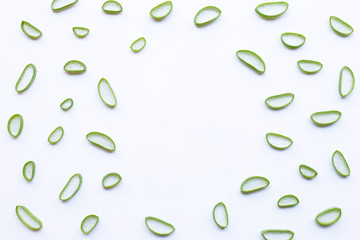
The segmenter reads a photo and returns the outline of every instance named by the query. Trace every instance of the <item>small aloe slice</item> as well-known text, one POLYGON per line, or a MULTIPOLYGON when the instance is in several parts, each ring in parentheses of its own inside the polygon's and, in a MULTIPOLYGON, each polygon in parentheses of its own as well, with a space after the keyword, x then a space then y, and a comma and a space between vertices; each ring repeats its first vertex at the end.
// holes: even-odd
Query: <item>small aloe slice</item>
POLYGON ((21 115, 19 114, 14 114, 9 120, 7 125, 8 131, 10 135, 16 138, 21 134, 23 127, 23 119, 21 115))
POLYGON ((354 29, 348 24, 342 20, 334 16, 331 16, 329 20, 330 24, 330 25, 334 31, 340 35, 345 36, 347 36, 353 33, 354 29))
POLYGON ((346 177, 350 175, 350 169, 343 155, 340 151, 336 150, 333 154, 332 158, 332 162, 333 166, 335 169, 341 176, 346 177))
POLYGON ((75 174, 70 178, 65 186, 62 190, 59 196, 59 199, 63 201, 66 201, 70 199, 80 190, 82 183, 82 178, 81 174, 77 173, 78 174, 75 174))
POLYGON ((89 33, 89 29, 84 27, 73 27, 72 29, 74 33, 77 37, 82 38, 86 37, 89 33))
POLYGON ((15 90, 19 93, 21 93, 25 91, 30 88, 30 87, 33 83, 35 79, 37 71, 35 65, 31 64, 28 64, 24 69, 22 73, 15 86, 15 90))
POLYGON ((108 81, 104 78, 103 78, 99 81, 98 86, 98 92, 101 99, 107 106, 112 107, 112 108, 116 106, 117 102, 115 95, 108 81))
POLYGON ((254 176, 249 178, 248 178, 242 183, 241 188, 241 192, 246 193, 248 193, 263 189, 267 187, 270 183, 269 180, 264 177, 258 176, 254 176))
POLYGON ((164 18, 170 14, 172 10, 172 2, 170 1, 166 1, 156 6, 150 11, 150 15, 155 19, 160 20, 164 18))
POLYGON ((20 205, 18 205, 15 210, 17 216, 22 223, 29 228, 36 231, 41 229, 42 227, 42 222, 32 213, 25 207, 20 205))
POLYGON ((317 171, 310 167, 305 165, 300 165, 299 167, 299 171, 302 176, 307 179, 311 179, 317 176, 317 171))
POLYGON ((289 230, 263 230, 261 233, 264 239, 269 240, 291 240, 294 236, 294 232, 293 232, 289 230))
POLYGON ((319 61, 307 60, 299 60, 298 63, 298 67, 305 73, 309 74, 313 74, 319 72, 322 68, 323 67, 322 63, 318 62, 319 61))
POLYGON ((22 31, 28 36, 33 39, 37 39, 41 37, 42 35, 41 31, 37 28, 29 23, 25 21, 22 21, 21 26, 22 31))
POLYGON ((227 227, 229 222, 227 209, 224 203, 222 202, 218 202, 220 203, 216 204, 213 210, 213 218, 216 224, 221 228, 225 228, 227 227))
POLYGON ((345 66, 341 69, 340 73, 339 88, 339 92, 341 97, 345 97, 350 94, 353 90, 355 83, 355 79, 354 75, 352 71, 349 67, 345 66))
POLYGON ((69 73, 74 74, 79 74, 84 72, 85 70, 86 72, 86 68, 85 64, 80 61, 76 60, 70 60, 72 61, 68 61, 64 66, 64 70, 69 73))
POLYGON ((84 218, 81 224, 81 231, 85 234, 87 234, 91 232, 96 226, 99 220, 99 217, 95 215, 91 214, 93 215, 89 215, 84 218))
POLYGON ((207 6, 198 11, 198 12, 195 17, 194 22, 196 26, 203 26, 208 24, 212 22, 218 18, 221 14, 221 10, 218 8, 214 6, 207 6))
POLYGON ((266 2, 268 3, 263 3, 258 5, 255 9, 256 12, 261 16, 266 19, 273 19, 278 17, 284 13, 288 8, 288 3, 284 2, 266 2))
POLYGON ((257 72, 261 74, 265 72, 266 68, 264 61, 262 60, 260 56, 253 52, 248 50, 238 50, 236 54, 239 59, 248 66, 255 70, 257 72))
POLYGON ((289 32, 286 32, 281 35, 281 40, 284 45, 289 48, 295 49, 300 47, 304 44, 306 40, 305 36, 301 35, 301 34, 289 32))
POLYGON ((91 132, 87 134, 86 137, 88 140, 88 141, 97 146, 107 151, 111 152, 115 151, 116 147, 114 141, 108 136, 102 133, 98 132, 91 132))
POLYGON ((58 127, 49 135, 48 140, 49 143, 54 144, 58 143, 62 138, 64 133, 64 129, 60 126, 58 127))
POLYGON ((289 105, 294 99, 294 94, 290 93, 285 93, 283 94, 272 96, 266 99, 265 102, 268 107, 272 109, 281 109, 289 105))
POLYGON ((28 161, 30 162, 25 163, 23 167, 23 175, 25 179, 26 180, 30 182, 34 178, 35 174, 35 171, 36 167, 34 162, 32 161, 28 161))
POLYGON ((112 14, 118 14, 122 11, 122 7, 121 4, 116 1, 110 0, 108 1, 106 1, 102 6, 102 8, 105 13, 112 14))
POLYGON ((330 111, 325 111, 313 113, 311 116, 312 121, 316 124, 320 126, 326 126, 334 123, 338 121, 341 117, 341 112, 334 110, 330 111))
POLYGON ((70 98, 68 98, 64 100, 60 105, 61 108, 65 111, 69 110, 73 105, 73 100, 70 98))
POLYGON ((316 219, 317 223, 323 226, 328 226, 336 222, 340 219, 342 213, 340 208, 336 207, 332 207, 321 212, 316 216, 316 219))
POLYGON ((102 185, 105 189, 109 189, 114 187, 120 183, 122 179, 120 175, 117 173, 110 173, 104 176, 102 181, 102 185))
POLYGON ((277 203, 280 208, 284 208, 296 206, 299 202, 298 198, 296 196, 292 195, 284 195, 286 196, 282 196, 278 201, 278 203, 277 203))
POLYGON ((173 225, 157 218, 153 217, 146 217, 145 219, 145 223, 148 229, 152 232, 158 235, 168 235, 174 232, 175 228, 173 225))
POLYGON ((266 139, 270 146, 276 149, 283 150, 281 149, 286 149, 292 145, 293 141, 288 137, 275 133, 267 133, 266 135, 266 139))
POLYGON ((142 37, 138 39, 133 42, 130 47, 134 52, 138 52, 142 50, 145 46, 146 45, 146 41, 144 37, 142 37))
POLYGON ((58 12, 66 9, 72 6, 79 1, 77 0, 53 0, 51 6, 52 10, 56 12, 58 12))

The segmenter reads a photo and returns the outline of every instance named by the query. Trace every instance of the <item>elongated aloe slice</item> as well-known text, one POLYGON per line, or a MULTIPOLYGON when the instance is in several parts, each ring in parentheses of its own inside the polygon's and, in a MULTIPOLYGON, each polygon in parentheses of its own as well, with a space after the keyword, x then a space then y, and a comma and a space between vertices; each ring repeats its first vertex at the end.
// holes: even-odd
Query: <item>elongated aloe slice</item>
POLYGON ((317 61, 309 60, 299 60, 298 63, 299 68, 305 73, 309 74, 313 74, 319 72, 322 68, 323 67, 322 63, 321 63, 317 61))
POLYGON ((221 228, 226 228, 228 225, 229 221, 228 217, 228 213, 225 204, 222 202, 218 202, 220 203, 216 204, 213 210, 213 218, 216 224, 221 228))
POLYGON ((117 173, 109 173, 103 177, 102 184, 105 189, 109 189, 112 188, 120 183, 122 179, 120 175, 117 173))
POLYGON ((16 214, 19 219, 24 225, 33 230, 40 230, 42 227, 42 222, 32 213, 25 207, 20 205, 17 205, 15 211, 16 209, 16 214))
POLYGON ((261 16, 266 19, 273 19, 278 17, 284 13, 288 8, 288 3, 284 2, 266 2, 268 3, 263 3, 258 5, 255 9, 256 12, 261 16))
POLYGON ((145 219, 145 223, 148 229, 152 232, 158 235, 168 235, 174 232, 175 228, 173 225, 157 218, 153 217, 146 217, 145 219))
POLYGON ((301 47, 305 42, 306 40, 305 36, 301 35, 301 34, 289 32, 286 32, 281 35, 281 40, 283 44, 287 47, 294 49, 301 47))
POLYGON ((91 214, 93 215, 89 215, 84 218, 81 224, 81 231, 85 234, 87 234, 91 232, 96 226, 99 220, 99 217, 95 215, 91 214))
POLYGON ((241 192, 246 193, 248 193, 263 189, 267 187, 270 183, 269 180, 264 177, 258 176, 254 176, 249 178, 248 178, 242 183, 241 188, 241 192))
POLYGON ((48 142, 52 144, 55 144, 59 142, 63 136, 64 132, 64 129, 60 126, 58 127, 50 134, 48 138, 48 142))
POLYGON ((321 126, 326 126, 334 123, 338 121, 341 117, 341 112, 334 110, 330 111, 325 111, 313 113, 311 116, 312 121, 318 125, 321 126))
POLYGON ((25 21, 22 21, 21 26, 22 31, 28 36, 33 39, 37 39, 41 37, 42 35, 41 31, 37 28, 29 23, 25 21))
POLYGON ((342 213, 340 208, 336 207, 332 207, 332 208, 327 209, 319 213, 316 218, 317 223, 323 226, 327 226, 332 224, 336 222, 340 219, 342 213))
POLYGON ((80 61, 76 60, 70 60, 72 61, 68 61, 64 66, 64 70, 69 73, 74 74, 79 74, 84 72, 85 70, 86 72, 86 68, 85 64, 80 61))
POLYGON ((25 91, 30 88, 30 87, 33 83, 35 79, 37 71, 35 65, 31 64, 28 64, 24 69, 22 73, 15 86, 15 90, 19 93, 21 93, 25 91))
POLYGON ((77 37, 82 38, 86 37, 89 33, 89 29, 84 27, 73 27, 72 29, 74 33, 77 37))
POLYGON ((121 4, 116 1, 110 0, 111 1, 106 1, 102 6, 102 8, 105 13, 112 14, 118 14, 122 11, 122 7, 121 4))
POLYGON ((69 110, 73 105, 73 100, 70 98, 68 98, 64 100, 60 105, 61 108, 65 111, 69 110))
POLYGON ((260 56, 253 52, 248 50, 238 50, 236 54, 239 59, 248 66, 255 70, 257 72, 261 74, 265 72, 266 68, 264 61, 262 60, 260 56))
POLYGON ((281 149, 286 149, 292 145, 293 141, 288 137, 275 133, 267 133, 266 135, 266 139, 270 146, 271 146, 276 149, 283 150, 281 149))
POLYGON ((352 71, 349 67, 345 66, 341 69, 340 73, 339 88, 339 92, 341 97, 345 97, 350 94, 353 90, 355 83, 355 79, 354 75, 352 71))
POLYGON ((53 0, 51 6, 52 10, 56 12, 58 12, 66 9, 72 6, 79 1, 77 0, 53 0))
POLYGON ((195 17, 194 22, 196 26, 203 26, 208 24, 212 22, 218 18, 221 14, 221 10, 218 8, 214 6, 207 6, 198 11, 198 12, 195 17))
POLYGON ((9 120, 7 125, 8 131, 10 135, 16 138, 17 137, 21 134, 23 127, 23 119, 21 115, 19 114, 14 114, 9 120))
POLYGON ((296 196, 292 195, 284 195, 286 196, 282 196, 278 201, 278 203, 277 203, 280 208, 284 208, 296 206, 299 202, 298 198, 296 196))
POLYGON ((134 52, 138 52, 142 50, 145 46, 146 45, 146 41, 144 37, 142 37, 138 39, 133 42, 130 47, 134 52))
POLYGON ((88 141, 101 148, 107 151, 113 152, 116 148, 114 141, 108 136, 102 133, 98 132, 91 132, 87 134, 86 137, 88 140, 88 141))
POLYGON ((82 183, 82 178, 81 174, 77 173, 78 174, 75 174, 70 178, 65 186, 62 190, 59 196, 59 199, 63 201, 66 201, 70 199, 80 190, 82 183))
POLYGON ((301 175, 307 179, 311 179, 317 176, 317 171, 310 167, 305 165, 300 165, 299 167, 299 171, 301 175))
POLYGON ((340 151, 336 150, 333 154, 332 158, 332 162, 333 166, 335 169, 341 176, 346 177, 350 175, 350 169, 343 155, 340 151))
POLYGON ((294 236, 294 232, 293 232, 289 230, 263 230, 261 233, 264 238, 264 239, 269 240, 291 240, 294 236))
POLYGON ((286 93, 284 94, 283 94, 272 96, 266 99, 265 102, 268 107, 272 109, 281 109, 287 106, 292 102, 294 98, 294 94, 290 93, 286 93))
POLYGON ((107 106, 111 107, 115 107, 117 103, 117 101, 114 93, 108 81, 104 78, 103 78, 99 81, 98 86, 98 92, 101 99, 107 106))
POLYGON ((34 178, 35 174, 35 171, 36 167, 34 162, 32 161, 30 161, 26 163, 25 164, 23 168, 23 175, 25 179, 26 180, 30 182, 34 178))
POLYGON ((150 15, 155 19, 160 20, 164 18, 170 14, 172 10, 172 2, 170 1, 166 1, 156 6, 150 11, 150 15))
POLYGON ((329 23, 330 21, 330 25, 334 31, 340 35, 345 36, 347 36, 353 33, 354 29, 347 23, 340 19, 334 16, 330 16, 329 23))

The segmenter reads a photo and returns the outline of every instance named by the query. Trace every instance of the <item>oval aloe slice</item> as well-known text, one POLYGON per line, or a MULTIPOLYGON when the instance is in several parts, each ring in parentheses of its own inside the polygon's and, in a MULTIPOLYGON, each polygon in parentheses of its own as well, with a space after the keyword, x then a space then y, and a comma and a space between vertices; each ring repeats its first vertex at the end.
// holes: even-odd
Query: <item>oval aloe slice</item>
POLYGON ((268 107, 272 109, 281 109, 289 105, 294 99, 294 94, 290 93, 287 93, 283 94, 272 96, 266 99, 265 102, 268 107))
POLYGON ((289 230, 263 230, 261 233, 264 238, 264 239, 269 240, 291 240, 294 236, 294 232, 293 232, 289 230))
POLYGON ((84 27, 73 27, 72 29, 74 33, 77 37, 82 38, 86 37, 89 33, 89 29, 84 27))
POLYGON ((354 31, 352 27, 348 24, 342 20, 334 16, 331 16, 329 20, 330 24, 330 25, 334 31, 340 35, 344 36, 348 36, 349 35, 354 31))
POLYGON ((148 229, 152 232, 158 235, 168 235, 174 232, 175 228, 173 225, 157 218, 151 217, 146 217, 145 219, 145 223, 148 229))
POLYGON ((23 167, 23 175, 25 179, 26 180, 30 182, 34 178, 35 172, 36 167, 34 162, 32 161, 28 161, 30 162, 25 163, 23 167))
POLYGON ((195 17, 194 22, 196 26, 203 26, 208 24, 212 22, 218 18, 221 14, 221 10, 218 8, 214 6, 207 6, 198 11, 198 12, 195 17))
POLYGON ((323 211, 316 216, 316 219, 317 223, 323 226, 328 226, 336 222, 340 219, 342 212, 341 214, 341 209, 336 207, 332 207, 323 211))
POLYGON ((120 183, 122 179, 120 175, 117 173, 109 173, 103 177, 102 184, 105 189, 109 189, 112 188, 120 183))
POLYGON ((42 222, 32 213, 25 207, 20 205, 17 205, 15 211, 16 209, 16 214, 19 219, 24 225, 33 230, 40 230, 42 227, 42 222))
POLYGON ((150 15, 155 19, 160 20, 164 18, 169 15, 172 10, 172 3, 171 1, 167 1, 160 4, 155 7, 150 11, 150 15))
POLYGON ((111 152, 115 151, 116 147, 114 142, 111 138, 104 134, 99 132, 91 132, 87 134, 86 137, 88 140, 88 141, 97 146, 107 151, 111 152))
POLYGON ((68 61, 64 66, 64 70, 69 73, 72 74, 79 74, 84 72, 85 70, 86 72, 86 68, 85 64, 80 61, 76 60, 70 60, 72 61, 68 61))
POLYGON ((311 179, 317 176, 317 171, 310 167, 305 165, 300 165, 299 167, 299 171, 302 176, 307 179, 311 179))
POLYGON ((121 4, 116 1, 110 0, 111 1, 106 1, 102 6, 102 8, 105 13, 112 14, 118 14, 122 11, 122 7, 121 4))
POLYGON ((8 131, 10 135, 16 138, 21 134, 23 127, 23 119, 21 115, 19 114, 14 114, 9 120, 7 125, 8 131))
POLYGON ((306 40, 305 36, 301 35, 301 34, 289 32, 286 32, 281 35, 281 40, 284 45, 289 48, 295 49, 300 47, 304 44, 306 40))
POLYGON ((57 143, 62 139, 64 132, 63 128, 60 126, 58 127, 50 134, 48 138, 48 142, 52 144, 56 144, 57 143))
POLYGON ((41 37, 42 35, 41 31, 37 28, 29 23, 25 21, 22 21, 21 26, 22 31, 28 36, 33 39, 37 39, 41 37))
POLYGON ((101 99, 107 106, 112 107, 112 108, 116 106, 117 102, 115 95, 110 85, 106 79, 104 78, 103 78, 99 81, 98 86, 98 92, 101 99))
POLYGON ((258 5, 255 9, 256 12, 261 16, 266 19, 273 19, 278 17, 284 13, 288 8, 288 3, 284 2, 266 2, 268 3, 263 3, 258 5))
POLYGON ((53 0, 51 6, 52 10, 56 12, 58 12, 66 9, 72 6, 79 1, 77 0, 53 0))
POLYGON ((275 133, 267 133, 266 135, 266 139, 270 146, 276 149, 277 149, 281 150, 286 149, 292 145, 293 141, 288 137, 275 133))
POLYGON ((311 116, 312 121, 316 124, 320 126, 326 126, 334 123, 338 121, 341 117, 341 112, 334 110, 330 111, 325 111, 313 113, 311 116))
POLYGON ((65 186, 62 190, 59 196, 59 199, 63 201, 66 201, 70 199, 80 190, 82 183, 82 178, 81 174, 77 173, 78 174, 74 174, 69 180, 65 186))
POLYGON ((238 50, 236 54, 239 59, 248 66, 255 70, 257 72, 261 74, 265 72, 266 68, 264 61, 262 60, 260 56, 253 52, 248 50, 238 50))
POLYGON ((33 83, 35 79, 37 71, 35 65, 31 64, 28 64, 24 69, 22 73, 15 86, 15 90, 19 93, 21 93, 25 91, 30 88, 30 87, 33 83))
POLYGON ((335 169, 341 176, 346 177, 350 175, 350 169, 343 155, 340 151, 336 150, 333 154, 332 158, 332 162, 333 166, 335 169))
POLYGON ((307 60, 299 60, 298 63, 298 67, 305 73, 309 74, 313 74, 319 72, 322 68, 323 67, 322 63, 318 62, 319 61, 307 60))
POLYGON ((355 83, 355 79, 354 75, 352 71, 349 67, 345 66, 341 69, 340 73, 339 88, 339 92, 341 97, 345 97, 350 94, 353 90, 355 83))
POLYGON ((87 215, 83 220, 81 224, 81 231, 85 234, 87 234, 91 232, 96 226, 99 220, 99 217, 95 215, 87 215))
POLYGON ((269 180, 264 177, 259 176, 255 176, 253 177, 248 178, 242 183, 241 188, 241 192, 246 193, 248 193, 263 189, 267 187, 270 183, 269 180))
POLYGON ((130 47, 134 52, 138 52, 142 50, 145 46, 146 45, 146 41, 144 37, 142 37, 138 39, 133 42, 130 47))
POLYGON ((65 111, 69 110, 73 105, 73 100, 70 98, 66 99, 60 104, 60 106, 64 111, 65 111))
POLYGON ((298 198, 296 196, 292 195, 286 195, 282 197, 278 200, 278 203, 277 203, 280 208, 284 208, 296 206, 299 202, 298 198))
POLYGON ((213 218, 216 224, 221 228, 226 228, 228 225, 229 220, 228 217, 228 213, 225 204, 222 202, 218 202, 220 203, 216 204, 213 210, 213 218))

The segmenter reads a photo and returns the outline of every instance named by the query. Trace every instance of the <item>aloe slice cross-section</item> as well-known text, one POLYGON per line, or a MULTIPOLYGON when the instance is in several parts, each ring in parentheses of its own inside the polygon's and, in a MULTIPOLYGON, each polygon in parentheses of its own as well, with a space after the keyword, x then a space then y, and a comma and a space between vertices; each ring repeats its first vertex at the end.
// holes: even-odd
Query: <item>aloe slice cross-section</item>
POLYGON ((78 74, 82 73, 86 71, 86 67, 85 64, 80 61, 76 60, 70 60, 72 61, 68 61, 64 66, 64 70, 69 73, 72 74, 78 74))
POLYGON ((65 201, 69 200, 70 199, 80 190, 82 183, 82 178, 81 174, 77 173, 78 174, 74 174, 68 181, 65 186, 60 193, 59 198, 60 200, 65 201))
POLYGON ((316 216, 316 219, 317 223, 323 226, 328 226, 333 224, 339 220, 341 216, 342 213, 340 208, 336 207, 332 207, 321 212, 316 216))
POLYGON ((168 235, 174 232, 175 228, 174 226, 169 223, 154 217, 146 217, 145 219, 145 223, 148 229, 152 232, 158 235, 162 235, 163 236, 168 235))
POLYGON ((30 87, 33 83, 35 79, 37 71, 35 65, 30 63, 24 69, 15 86, 15 90, 19 93, 21 93, 25 91, 30 88, 30 87))
POLYGON ((28 36, 33 39, 37 39, 41 37, 42 36, 42 32, 37 28, 29 23, 25 21, 22 21, 21 26, 22 31, 28 36))
POLYGON ((332 158, 332 162, 333 166, 335 169, 341 176, 346 177, 350 175, 350 169, 346 160, 342 153, 340 151, 336 150, 333 154, 332 158))
POLYGON ((102 181, 102 185, 105 189, 109 189, 114 187, 120 183, 122 179, 120 175, 118 173, 112 172, 114 173, 110 173, 104 176, 102 181))
POLYGON ((264 61, 262 60, 260 56, 256 54, 256 53, 249 50, 240 50, 236 52, 238 58, 245 64, 257 72, 261 74, 265 72, 266 68, 264 61))
POLYGON ((216 224, 221 228, 225 228, 227 227, 229 222, 227 209, 224 203, 222 202, 220 202, 216 204, 213 210, 213 218, 216 224))
POLYGON ((86 216, 83 220, 81 224, 81 231, 85 234, 87 234, 91 232, 96 226, 99 220, 99 217, 96 215, 91 214, 91 215, 86 216))
POLYGON ((84 27, 73 27, 72 29, 74 33, 77 37, 82 38, 86 37, 89 33, 89 29, 84 27))
POLYGON ((317 171, 310 167, 306 165, 300 165, 299 167, 299 171, 302 176, 307 179, 311 179, 317 176, 317 171))
POLYGON ((197 13, 194 20, 195 25, 199 27, 206 25, 216 20, 221 14, 221 10, 218 8, 214 6, 206 6, 197 12, 197 13))
POLYGON ((272 96, 266 99, 265 102, 268 107, 272 109, 281 109, 289 105, 294 99, 294 94, 292 93, 285 93, 283 94, 272 96))
POLYGON ((349 67, 345 66, 341 69, 340 73, 339 86, 339 92, 341 97, 345 97, 350 94, 353 90, 355 83, 355 79, 354 75, 352 71, 349 67))
POLYGON ((72 6, 79 1, 77 0, 53 0, 51 6, 52 10, 56 12, 58 12, 66 9, 72 6))
POLYGON ((107 151, 111 152, 115 151, 116 147, 114 141, 108 136, 102 133, 98 132, 91 132, 87 134, 86 137, 88 140, 88 141, 97 146, 107 151))
POLYGON ((319 72, 322 68, 323 67, 322 63, 318 62, 319 61, 309 60, 299 60, 298 62, 298 66, 302 72, 309 74, 313 74, 319 72))
POLYGON ((332 124, 338 121, 341 117, 341 112, 340 112, 336 110, 333 110, 329 111, 324 111, 313 113, 311 116, 312 121, 316 124, 320 126, 327 126, 332 124))
POLYGON ((49 143, 54 144, 58 143, 62 138, 64 133, 64 129, 60 126, 58 127, 49 135, 48 140, 49 143))
POLYGON ((330 25, 335 32, 342 36, 347 36, 353 33, 354 29, 347 23, 337 17, 333 16, 332 15, 329 19, 330 25))
POLYGON ((7 125, 8 131, 10 135, 16 138, 21 134, 23 127, 23 120, 22 115, 18 114, 14 114, 9 120, 7 125))
POLYGON ((300 47, 305 43, 306 39, 302 34, 289 32, 286 32, 281 35, 281 40, 284 45, 289 48, 295 49, 300 47))
POLYGON ((285 13, 288 8, 288 3, 284 2, 267 2, 265 3, 259 4, 255 9, 256 12, 262 17, 266 19, 273 19, 278 17, 284 13, 285 13))
POLYGON ((25 163, 23 167, 23 177, 24 177, 26 181, 31 182, 35 175, 35 171, 36 167, 34 162, 33 161, 29 161, 25 163))
POLYGON ((146 45, 146 41, 144 37, 140 37, 140 38, 136 40, 132 43, 130 47, 134 52, 138 52, 142 50, 145 46, 146 45))
POLYGON ((108 81, 104 78, 103 78, 99 81, 98 86, 98 93, 101 99, 107 106, 112 107, 112 108, 116 106, 117 102, 115 95, 108 81))
POLYGON ((102 6, 102 8, 105 13, 112 14, 117 14, 121 13, 122 9, 122 7, 120 3, 116 1, 110 0, 108 1, 106 1, 102 6))
POLYGON ((291 240, 294 236, 294 232, 290 231, 292 230, 286 230, 272 229, 270 230, 263 230, 261 233, 264 239, 267 240, 291 240))
POLYGON ((295 206, 299 203, 299 199, 296 196, 292 195, 284 195, 286 196, 282 196, 278 201, 278 203, 277 203, 280 208, 286 208, 295 206))
POLYGON ((20 205, 18 205, 15 210, 17 216, 22 223, 29 228, 36 231, 41 229, 42 227, 42 222, 31 212, 25 207, 20 205))
POLYGON ((164 18, 170 14, 172 10, 172 2, 170 1, 166 1, 156 6, 150 11, 150 15, 155 19, 160 20, 164 18))
POLYGON ((283 135, 275 133, 267 133, 266 135, 266 139, 270 146, 276 149, 281 150, 286 149, 292 145, 293 143, 292 139, 283 135))
POLYGON ((264 177, 260 176, 255 176, 247 178, 242 184, 241 187, 241 192, 244 193, 248 193, 263 189, 267 187, 270 183, 269 180, 264 177))
POLYGON ((68 98, 64 100, 60 105, 61 108, 65 111, 69 110, 73 105, 73 100, 70 98, 68 98))

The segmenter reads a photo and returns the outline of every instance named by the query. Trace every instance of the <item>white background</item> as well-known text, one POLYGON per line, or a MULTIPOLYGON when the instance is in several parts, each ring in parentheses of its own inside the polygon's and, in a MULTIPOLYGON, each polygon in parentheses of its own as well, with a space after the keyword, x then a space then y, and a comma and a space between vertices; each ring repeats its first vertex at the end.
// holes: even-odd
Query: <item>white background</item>
POLYGON ((0 12, 2 32, 0 48, 0 100, 1 104, 0 125, 1 160, 0 175, 1 192, 0 217, 0 239, 159 239, 146 228, 144 221, 145 216, 158 217, 173 224, 177 229, 167 239, 261 239, 260 230, 272 228, 295 231, 295 239, 351 239, 358 233, 360 165, 359 131, 360 115, 360 95, 358 82, 351 95, 342 100, 338 90, 339 71, 344 65, 349 66, 357 77, 360 71, 359 66, 360 41, 358 31, 360 19, 357 0, 329 1, 289 1, 289 10, 276 20, 268 21, 257 15, 253 9, 262 1, 173 0, 173 12, 161 22, 153 21, 148 12, 162 1, 144 0, 122 0, 123 12, 118 15, 106 15, 101 8, 103 1, 82 0, 67 10, 56 13, 51 10, 51 1, 2 1, 0 12), (266 63, 266 73, 259 75, 238 60, 235 52, 241 49, 249 49, 259 54, 266 63), (84 136, 92 130, 107 133, 115 141, 117 148, 114 153, 108 153, 90 144, 84 136), (15 205, 24 205, 43 221, 43 230, 32 232, 18 220, 15 211, 15 205), (210 4, 222 9, 222 14, 214 23, 202 28, 195 27, 193 19, 198 10, 210 4), (240 194, 240 186, 243 180, 254 175, 266 176, 271 183, 267 190, 247 195, 240 194), (13 89, 23 69, 29 63, 35 64, 38 71, 34 84, 24 94, 19 94, 13 89), (309 116, 314 112, 335 109, 343 113, 341 120, 329 127, 319 128, 312 123, 309 116), (84 180, 82 187, 76 196, 66 203, 59 201, 58 195, 69 178, 76 173, 81 173, 84 180), (318 226, 314 219, 320 211, 333 206, 339 206, 344 213, 336 224, 326 228, 318 226), (97 92, 97 83, 103 77, 109 81, 117 97, 118 105, 113 109, 108 108, 100 99, 97 92), (272 111, 263 103, 267 97, 286 92, 295 93, 295 99, 291 105, 281 111, 272 111), (275 132, 291 137, 295 143, 283 152, 272 149, 264 139, 267 132, 275 132), (212 220, 212 209, 220 200, 226 204, 229 212, 229 228, 220 230, 212 220), (332 167, 331 156, 335 150, 341 150, 350 165, 351 175, 347 178, 340 177, 332 167), (289 50, 280 42, 280 34, 287 31, 302 33, 307 41, 299 50, 289 50), (335 34, 328 23, 331 15, 339 17, 353 26, 356 32, 345 38, 335 34), (304 75, 296 66, 299 59, 317 59, 325 65, 316 75, 304 75), (16 113, 23 114, 24 126, 21 136, 15 139, 8 134, 6 126, 9 118, 16 113), (86 237, 80 230, 80 223, 85 216, 94 213, 101 218, 95 230, 86 237), (68 75, 63 69, 64 63, 73 59, 84 61, 88 70, 82 75, 68 75), (102 176, 115 170, 124 180, 112 190, 104 190, 101 184, 102 176), (300 205, 289 209, 279 209, 276 204, 278 199, 285 194, 295 194, 300 200, 300 205), (42 30, 43 36, 37 40, 30 39, 20 29, 21 20, 27 21, 42 30), (36 164, 36 176, 30 184, 22 176, 23 164, 32 159, 36 164), (318 171, 318 177, 310 181, 302 178, 298 171, 299 164, 307 164, 318 171), (47 142, 48 135, 60 124, 65 131, 63 139, 54 146, 47 142), (147 46, 135 55, 128 46, 140 36, 146 37, 147 46), (75 25, 90 28, 90 34, 84 39, 77 38, 71 30, 75 25), (58 105, 67 97, 74 98, 74 107, 66 113, 58 105))

